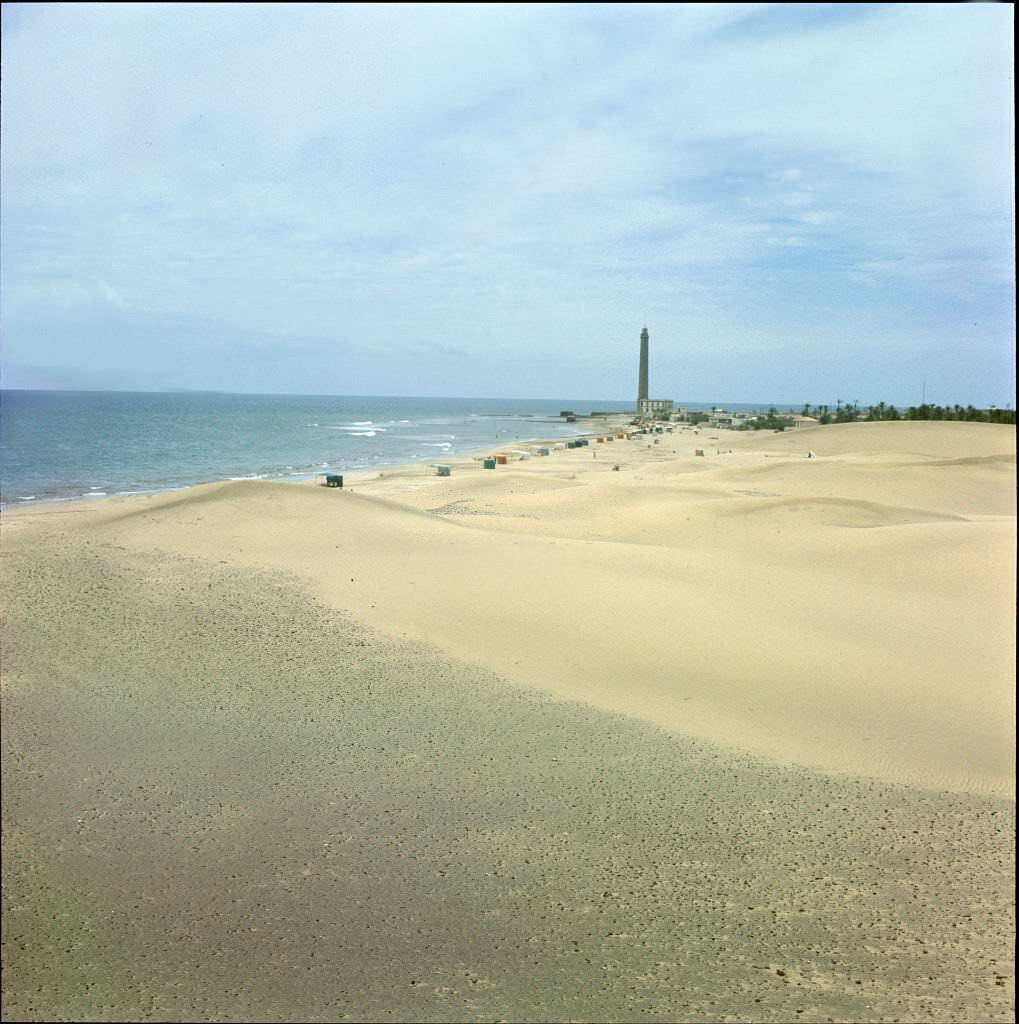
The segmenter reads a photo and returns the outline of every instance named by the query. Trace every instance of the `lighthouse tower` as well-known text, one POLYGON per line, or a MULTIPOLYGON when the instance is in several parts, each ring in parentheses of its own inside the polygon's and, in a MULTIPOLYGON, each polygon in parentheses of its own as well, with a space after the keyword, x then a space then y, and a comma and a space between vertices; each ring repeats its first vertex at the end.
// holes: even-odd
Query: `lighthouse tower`
POLYGON ((649 335, 646 324, 640 333, 640 352, 639 375, 637 402, 638 415, 641 411, 642 405, 649 398, 648 381, 648 367, 649 335))

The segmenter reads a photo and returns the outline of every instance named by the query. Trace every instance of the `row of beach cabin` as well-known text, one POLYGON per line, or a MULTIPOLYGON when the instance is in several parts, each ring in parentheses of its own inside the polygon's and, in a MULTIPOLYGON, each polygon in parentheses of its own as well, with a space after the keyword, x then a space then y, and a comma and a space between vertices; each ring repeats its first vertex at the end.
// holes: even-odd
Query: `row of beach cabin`
MULTIPOLYGON (((661 434, 664 430, 670 433, 674 430, 671 426, 645 425, 636 428, 605 435, 590 437, 580 437, 548 445, 535 446, 533 453, 540 457, 548 457, 555 451, 574 449, 589 446, 592 441, 597 444, 611 443, 617 440, 632 440, 648 434, 661 434)), ((513 461, 530 459, 532 450, 518 449, 508 454, 496 454, 484 457, 481 464, 485 470, 494 470, 498 465, 507 465, 512 455, 513 461)), ((342 475, 323 474, 318 478, 325 486, 343 488, 343 479, 342 475)), ((438 476, 451 476, 451 467, 446 464, 432 464, 438 476)))
MULTIPOLYGON (((548 457, 555 451, 570 450, 588 446, 593 442, 597 444, 611 443, 617 440, 631 440, 650 432, 655 428, 641 428, 592 437, 580 437, 553 444, 549 446, 537 446, 532 452, 540 457, 548 457)), ((482 461, 483 468, 493 470, 508 463, 511 455, 498 454, 485 457, 482 461)), ((532 453, 524 450, 516 450, 511 453, 514 460, 522 460, 530 458, 532 453)), ((441 467, 447 469, 446 474, 440 471, 440 475, 449 475, 447 467, 441 467)), ((660 434, 662 428, 656 428, 660 434)))

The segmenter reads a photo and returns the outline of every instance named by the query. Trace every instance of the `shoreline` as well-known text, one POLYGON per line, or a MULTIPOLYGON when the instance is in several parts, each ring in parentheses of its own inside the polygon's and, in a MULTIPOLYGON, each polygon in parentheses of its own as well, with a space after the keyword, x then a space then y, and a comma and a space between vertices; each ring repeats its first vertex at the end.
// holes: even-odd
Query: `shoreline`
MULTIPOLYGON (((10 499, 0 502, 0 515, 55 504, 76 504, 81 502, 155 497, 188 491, 194 488, 248 481, 256 481, 303 486, 314 484, 331 471, 323 469, 312 473, 302 473, 279 477, 263 474, 218 478, 157 488, 25 499, 10 499)), ((429 463, 425 457, 417 461, 389 463, 370 468, 344 470, 339 474, 346 478, 363 482, 387 474, 404 474, 433 467, 438 462, 466 467, 480 461, 483 453, 500 452, 509 447, 505 442, 483 446, 429 463)), ((596 437, 598 432, 587 434, 579 432, 574 435, 564 435, 552 438, 513 439, 512 446, 533 448, 553 445, 573 437, 596 437)), ((610 417, 628 422, 633 416, 612 413, 607 417, 577 417, 577 422, 596 419, 603 423, 610 417)))
MULTIPOLYGON (((274 476, 267 473, 217 478, 136 490, 88 493, 38 498, 16 497, 0 501, 0 515, 14 510, 44 505, 83 502, 92 500, 158 496, 187 490, 191 488, 249 480, 302 485, 313 482, 323 475, 337 471, 322 469, 317 471, 295 473, 285 476, 274 476)), ((433 465, 426 456, 416 461, 380 464, 376 467, 338 471, 346 477, 398 471, 409 471, 419 467, 433 465)), ((507 445, 498 443, 493 445, 484 445, 450 457, 444 461, 466 464, 476 460, 481 452, 500 450, 507 445)), ((517 446, 538 446, 544 444, 552 445, 570 436, 585 437, 581 431, 574 435, 564 435, 552 438, 513 439, 517 446)), ((633 419, 630 414, 609 413, 604 416, 577 416, 577 423, 596 420, 604 422, 609 418, 626 420, 633 419)))

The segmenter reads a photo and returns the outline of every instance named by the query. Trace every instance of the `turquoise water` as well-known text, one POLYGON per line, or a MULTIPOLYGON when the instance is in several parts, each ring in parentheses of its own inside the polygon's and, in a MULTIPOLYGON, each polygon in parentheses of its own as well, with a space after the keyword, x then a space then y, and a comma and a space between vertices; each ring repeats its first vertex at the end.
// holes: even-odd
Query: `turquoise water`
POLYGON ((297 480, 325 472, 341 473, 416 462, 432 462, 513 442, 575 435, 579 431, 558 416, 563 409, 626 411, 626 402, 315 396, 249 395, 198 392, 174 393, 7 391, 0 393, 0 494, 5 505, 172 489, 210 481, 239 478, 297 480))

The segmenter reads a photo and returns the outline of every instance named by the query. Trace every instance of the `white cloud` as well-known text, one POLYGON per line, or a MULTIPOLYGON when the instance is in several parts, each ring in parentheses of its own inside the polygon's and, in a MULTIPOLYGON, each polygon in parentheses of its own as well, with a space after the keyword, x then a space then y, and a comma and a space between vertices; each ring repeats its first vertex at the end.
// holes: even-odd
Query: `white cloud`
POLYGON ((837 222, 840 218, 840 214, 836 211, 824 210, 810 210, 797 214, 797 217, 802 223, 816 226, 820 226, 837 222))
POLYGON ((105 282, 100 281, 98 284, 99 290, 104 300, 110 305, 118 309, 123 310, 128 309, 128 304, 117 289, 105 282))
POLYGON ((800 248, 804 247, 808 244, 802 237, 793 235, 792 236, 778 237, 772 236, 768 238, 766 244, 769 246, 780 246, 786 248, 800 248))

